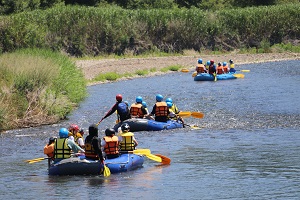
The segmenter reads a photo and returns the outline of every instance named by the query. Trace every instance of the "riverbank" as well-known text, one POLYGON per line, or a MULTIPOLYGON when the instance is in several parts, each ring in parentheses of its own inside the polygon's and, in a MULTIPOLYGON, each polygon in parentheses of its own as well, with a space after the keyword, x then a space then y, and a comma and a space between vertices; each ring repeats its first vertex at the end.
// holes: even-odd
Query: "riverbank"
MULTIPOLYGON (((204 62, 213 59, 216 63, 225 61, 228 62, 231 58, 238 69, 239 65, 250 63, 257 63, 274 61, 291 60, 300 60, 300 53, 274 53, 252 54, 238 54, 234 53, 223 55, 201 55, 197 54, 186 56, 155 57, 139 58, 106 59, 96 60, 78 60, 75 62, 76 66, 82 70, 85 78, 89 81, 96 77, 98 74, 111 72, 115 72, 119 74, 130 73, 134 74, 138 70, 149 70, 154 68, 157 70, 154 72, 150 72, 145 76, 153 76, 159 74, 161 74, 160 69, 170 66, 175 65, 179 65, 192 71, 194 70, 198 59, 202 58, 204 62)), ((94 82, 88 85, 100 84, 104 82, 94 82)), ((137 75, 130 78, 141 77, 137 75)))

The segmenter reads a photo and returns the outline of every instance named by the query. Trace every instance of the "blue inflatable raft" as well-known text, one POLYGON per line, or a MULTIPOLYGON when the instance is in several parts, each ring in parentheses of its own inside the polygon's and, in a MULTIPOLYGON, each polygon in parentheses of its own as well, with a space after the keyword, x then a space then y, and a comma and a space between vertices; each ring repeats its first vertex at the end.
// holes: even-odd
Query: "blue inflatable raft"
POLYGON ((130 126, 130 130, 131 132, 146 131, 157 131, 173 129, 178 128, 183 128, 183 124, 179 121, 171 120, 166 121, 168 122, 160 122, 153 120, 144 119, 138 118, 132 118, 134 119, 129 119, 119 123, 114 126, 115 131, 117 131, 120 126, 124 123, 126 123, 130 126))
POLYGON ((144 156, 137 154, 121 154, 120 157, 112 159, 106 159, 105 162, 106 165, 110 170, 112 174, 115 173, 125 172, 137 169, 142 167, 144 162, 144 156))
MULTIPOLYGON (((194 77, 194 81, 214 81, 214 76, 210 74, 206 73, 202 73, 198 74, 194 77)), ((217 77, 217 80, 226 80, 234 79, 238 78, 233 75, 235 74, 229 73, 225 74, 219 74, 215 77, 217 77)))
MULTIPOLYGON (((80 156, 78 157, 74 157, 62 160, 54 164, 50 164, 48 171, 49 175, 60 175, 58 176, 67 175, 101 175, 103 168, 103 164, 98 160, 91 160, 84 157, 86 156, 80 156)), ((122 154, 117 158, 104 160, 106 165, 110 170, 112 174, 117 173, 129 171, 142 167, 144 162, 144 156, 137 154, 129 154, 125 153, 127 154, 122 154)))

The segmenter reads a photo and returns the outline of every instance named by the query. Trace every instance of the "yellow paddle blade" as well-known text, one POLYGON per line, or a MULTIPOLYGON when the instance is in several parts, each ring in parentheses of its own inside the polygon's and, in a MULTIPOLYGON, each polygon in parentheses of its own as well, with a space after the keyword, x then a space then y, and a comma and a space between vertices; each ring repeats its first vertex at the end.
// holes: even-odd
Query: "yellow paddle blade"
POLYGON ((111 175, 110 169, 105 165, 104 166, 104 172, 103 173, 105 177, 107 177, 111 175))
POLYGON ((40 161, 46 159, 43 157, 41 158, 37 158, 29 160, 25 160, 24 162, 29 162, 27 163, 34 161, 40 161))
POLYGON ((191 115, 192 117, 197 118, 203 118, 204 116, 204 114, 199 112, 192 112, 191 115))
POLYGON ((214 79, 214 81, 217 81, 217 77, 216 73, 213 73, 214 79))
POLYGON ((185 68, 181 69, 181 73, 182 72, 186 73, 189 72, 189 70, 185 68))
POLYGON ((197 74, 196 70, 194 73, 193 71, 192 77, 195 77, 197 74))
MULTIPOLYGON (((36 163, 36 162, 41 162, 42 160, 33 160, 33 161, 28 162, 29 164, 36 163)), ((44 159, 43 159, 44 160, 44 159)))
POLYGON ((133 150, 134 155, 135 154, 139 154, 146 155, 151 154, 151 150, 149 149, 135 149, 137 150, 133 150))
POLYGON ((190 117, 191 116, 191 112, 189 111, 182 111, 177 114, 177 115, 181 117, 190 117))
POLYGON ((250 72, 250 70, 239 70, 242 72, 250 72))
POLYGON ((239 78, 244 78, 244 74, 233 74, 234 77, 239 78))
POLYGON ((191 127, 189 128, 194 129, 197 130, 202 128, 198 127, 200 126, 194 125, 185 124, 185 125, 191 127))
POLYGON ((158 156, 151 154, 147 154, 146 157, 154 161, 158 162, 162 162, 162 158, 158 156))

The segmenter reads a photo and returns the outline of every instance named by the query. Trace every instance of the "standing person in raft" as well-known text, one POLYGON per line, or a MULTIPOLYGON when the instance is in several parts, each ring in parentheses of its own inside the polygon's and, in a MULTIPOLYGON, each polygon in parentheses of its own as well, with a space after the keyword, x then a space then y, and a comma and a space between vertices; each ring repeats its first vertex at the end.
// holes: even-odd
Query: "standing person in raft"
POLYGON ((130 111, 128 105, 123 101, 121 100, 123 99, 121 94, 117 94, 119 95, 116 95, 116 101, 117 101, 104 117, 99 121, 97 125, 99 125, 101 122, 103 120, 111 115, 116 111, 117 111, 118 119, 122 122, 126 120, 131 118, 130 111))

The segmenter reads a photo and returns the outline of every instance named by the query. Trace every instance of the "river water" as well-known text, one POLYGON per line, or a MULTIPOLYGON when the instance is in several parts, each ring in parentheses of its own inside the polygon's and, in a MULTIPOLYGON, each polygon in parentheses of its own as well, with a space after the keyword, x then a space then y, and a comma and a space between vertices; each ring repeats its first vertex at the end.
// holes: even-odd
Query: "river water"
MULTIPOLYGON (((242 79, 212 82, 194 82, 190 73, 177 72, 153 77, 142 78, 98 85, 88 87, 89 96, 66 120, 58 124, 33 128, 8 131, 0 136, 1 142, 0 165, 1 199, 161 199, 300 199, 300 106, 299 102, 300 68, 300 60, 241 65, 236 69, 249 69, 250 73, 244 73, 246 78, 242 79), (43 146, 47 143, 49 136, 56 136, 59 128, 66 127, 71 123, 75 123, 86 130, 91 123, 97 123, 112 106, 118 93, 123 94, 123 98, 130 103, 134 102, 136 96, 141 95, 147 103, 150 110, 155 101, 155 95, 159 93, 166 97, 171 97, 180 110, 202 112, 206 115, 203 119, 191 118, 185 118, 186 124, 197 125, 202 128, 198 130, 188 128, 162 131, 158 132, 139 132, 134 134, 139 142, 139 148, 149 148, 154 153, 159 153, 172 159, 171 165, 161 166, 151 160, 146 159, 143 168, 120 174, 114 174, 106 178, 99 176, 80 176, 52 177, 47 175, 47 161, 29 164, 23 160, 43 157, 43 146)), ((98 126, 103 136, 105 129, 114 125, 116 117, 111 115, 98 126)))

